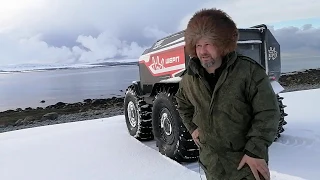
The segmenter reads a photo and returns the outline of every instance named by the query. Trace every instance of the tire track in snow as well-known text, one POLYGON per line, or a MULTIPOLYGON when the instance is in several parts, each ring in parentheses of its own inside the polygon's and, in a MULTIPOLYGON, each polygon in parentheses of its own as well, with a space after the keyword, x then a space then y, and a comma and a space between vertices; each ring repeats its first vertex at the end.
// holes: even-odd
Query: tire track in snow
POLYGON ((284 138, 280 139, 279 140, 278 142, 283 144, 285 145, 298 147, 302 146, 307 147, 312 147, 314 145, 315 141, 314 139, 311 139, 300 137, 288 135, 283 135, 282 137, 284 138))
POLYGON ((298 132, 298 134, 297 135, 289 134, 282 134, 282 135, 278 140, 277 142, 287 146, 296 147, 301 147, 308 148, 317 149, 317 151, 320 151, 320 139, 320 135, 310 130, 298 129, 294 130, 294 132, 298 132), (315 148, 315 147, 319 147, 319 148, 315 148))

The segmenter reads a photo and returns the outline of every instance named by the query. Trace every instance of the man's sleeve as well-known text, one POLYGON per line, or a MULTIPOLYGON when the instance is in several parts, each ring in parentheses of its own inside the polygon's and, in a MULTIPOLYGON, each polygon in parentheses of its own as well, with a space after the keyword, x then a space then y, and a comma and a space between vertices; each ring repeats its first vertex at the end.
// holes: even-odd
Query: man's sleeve
POLYGON ((190 134, 198 127, 192 122, 194 111, 194 107, 190 101, 189 101, 183 88, 180 82, 179 88, 175 96, 177 103, 178 104, 177 109, 179 113, 183 123, 189 132, 190 134))
POLYGON ((248 97, 252 105, 253 115, 252 123, 251 121, 252 126, 247 135, 249 139, 245 147, 245 150, 249 156, 264 158, 264 160, 267 156, 268 151, 268 147, 272 144, 276 136, 277 131, 280 117, 279 105, 277 100, 276 95, 273 90, 268 77, 263 69, 259 67, 256 67, 253 72, 251 76, 251 80, 249 81, 248 92, 249 92, 248 97))

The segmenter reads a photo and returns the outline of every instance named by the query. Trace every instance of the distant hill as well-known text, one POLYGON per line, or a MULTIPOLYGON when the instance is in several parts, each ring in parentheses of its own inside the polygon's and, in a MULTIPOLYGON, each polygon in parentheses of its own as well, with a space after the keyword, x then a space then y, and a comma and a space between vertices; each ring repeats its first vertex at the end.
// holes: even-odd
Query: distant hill
POLYGON ((128 65, 138 65, 138 62, 110 62, 112 61, 108 62, 96 63, 90 64, 93 65, 98 65, 109 66, 113 66, 128 65))
POLYGON ((0 66, 0 74, 6 73, 23 72, 43 71, 55 70, 70 69, 74 69, 93 68, 107 66, 133 66, 138 65, 138 62, 130 61, 117 62, 113 61, 106 61, 106 62, 87 64, 77 64, 69 65, 49 64, 24 64, 12 65, 0 66))

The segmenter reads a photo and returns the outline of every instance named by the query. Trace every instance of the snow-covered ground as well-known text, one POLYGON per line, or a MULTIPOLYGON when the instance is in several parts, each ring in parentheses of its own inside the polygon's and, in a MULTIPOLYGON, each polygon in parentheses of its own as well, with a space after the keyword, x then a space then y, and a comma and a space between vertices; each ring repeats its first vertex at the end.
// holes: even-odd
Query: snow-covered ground
MULTIPOLYGON (((175 180, 205 180, 203 171, 199 171, 199 166, 195 163, 181 165, 163 156, 157 152, 154 142, 141 143, 128 135, 123 115, 115 117, 48 126, 9 132, 0 134, 0 180, 7 180, 105 180, 162 180, 166 179, 175 180)), ((320 113, 319 109, 320 101, 320 89, 282 94, 285 98, 284 103, 288 106, 286 110, 288 114, 286 130, 280 140, 272 145, 270 152, 270 167, 273 180, 299 180, 303 179, 318 180, 320 176, 320 113)))

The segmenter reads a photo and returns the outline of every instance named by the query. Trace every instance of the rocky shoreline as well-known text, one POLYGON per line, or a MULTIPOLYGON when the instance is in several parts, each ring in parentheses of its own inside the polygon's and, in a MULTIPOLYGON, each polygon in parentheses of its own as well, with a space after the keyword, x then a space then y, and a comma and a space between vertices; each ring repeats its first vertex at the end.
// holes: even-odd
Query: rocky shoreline
POLYGON ((73 103, 69 103, 59 102, 53 105, 50 105, 44 108, 40 107, 34 108, 26 108, 24 109, 18 108, 15 110, 9 110, 0 112, 0 133, 9 131, 35 127, 47 125, 57 124, 71 122, 80 121, 92 119, 109 117, 123 114, 123 105, 124 97, 113 97, 106 99, 86 99, 82 102, 73 103))
POLYGON ((303 90, 315 89, 320 88, 320 68, 316 69, 310 69, 303 71, 297 71, 289 73, 282 74, 279 80, 279 83, 285 88, 284 92, 298 91, 303 90))
MULTIPOLYGON (((11 110, 0 112, 0 133, 10 131, 40 126, 72 122, 92 119, 109 117, 119 115, 123 115, 124 111, 123 107, 124 97, 114 97, 106 99, 86 99, 82 102, 70 103, 59 102, 53 105, 50 105, 44 108, 40 107, 34 108, 30 108, 11 110)), ((284 74, 282 74, 279 80, 280 84, 285 88, 285 92, 313 89, 320 88, 320 69, 310 69, 302 72, 295 72, 284 74)))

